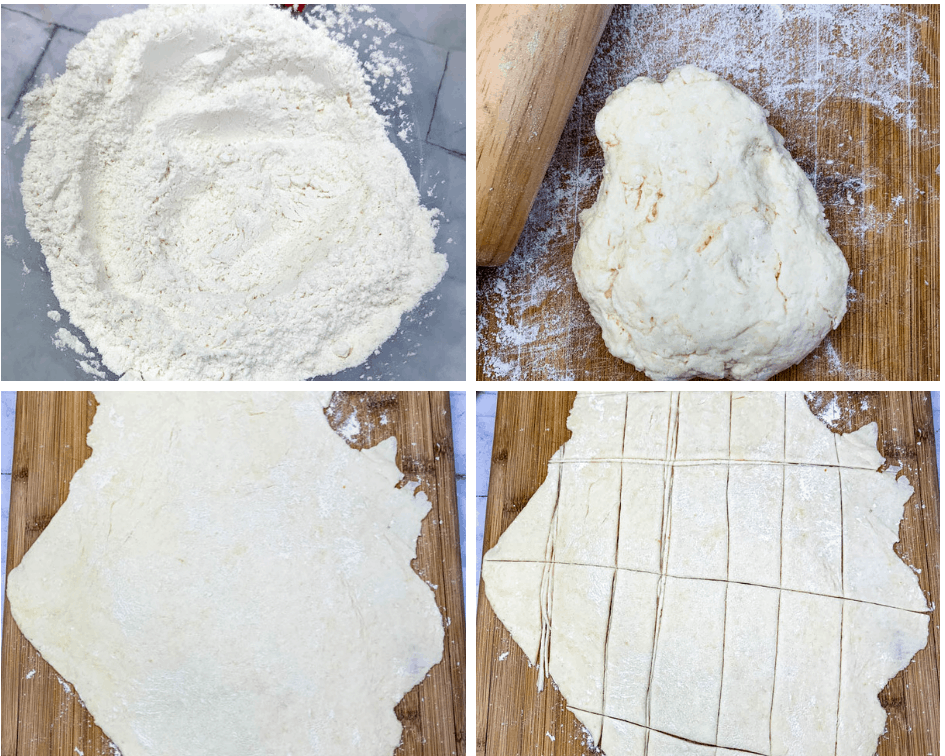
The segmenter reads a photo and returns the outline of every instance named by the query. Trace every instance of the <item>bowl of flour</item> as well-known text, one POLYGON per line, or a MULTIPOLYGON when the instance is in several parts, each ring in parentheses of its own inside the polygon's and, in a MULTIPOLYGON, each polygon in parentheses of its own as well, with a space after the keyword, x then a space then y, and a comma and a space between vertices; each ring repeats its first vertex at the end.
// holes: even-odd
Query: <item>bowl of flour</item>
MULTIPOLYGON (((41 247, 61 316, 85 336, 84 341, 60 324, 52 339, 80 353, 97 377, 155 380, 292 380, 364 371, 398 329, 405 314, 426 316, 448 264, 436 241, 442 212, 422 202, 416 179, 395 140, 410 141, 410 108, 389 108, 410 99, 409 84, 385 102, 377 98, 371 84, 397 77, 398 60, 372 52, 369 67, 326 23, 311 24, 269 6, 158 6, 101 22, 69 52, 65 72, 21 98, 30 140, 20 187, 28 232, 41 247)), ((401 358, 389 356, 376 377, 392 377, 409 362, 411 341, 405 342, 401 358)))

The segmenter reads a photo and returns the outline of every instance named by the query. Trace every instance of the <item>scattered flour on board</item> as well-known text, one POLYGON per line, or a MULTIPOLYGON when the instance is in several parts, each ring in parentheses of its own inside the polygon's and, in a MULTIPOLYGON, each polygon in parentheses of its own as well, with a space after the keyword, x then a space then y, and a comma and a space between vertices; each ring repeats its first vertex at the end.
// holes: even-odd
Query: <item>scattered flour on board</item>
POLYGON ((834 396, 816 413, 818 418, 829 427, 835 426, 841 418, 841 410, 837 398, 834 396))
MULTIPOLYGON (((784 134, 786 145, 808 175, 835 224, 830 233, 841 247, 861 246, 890 223, 902 223, 905 202, 938 203, 938 185, 916 183, 902 201, 891 197, 883 207, 863 200, 867 192, 884 186, 888 178, 881 167, 858 165, 856 136, 846 132, 827 156, 816 140, 817 127, 833 117, 835 102, 852 101, 868 108, 873 118, 910 132, 911 141, 918 149, 932 149, 939 136, 917 119, 916 97, 934 85, 915 52, 922 47, 918 17, 904 8, 888 5, 825 6, 635 5, 616 7, 589 70, 515 252, 505 266, 478 270, 477 323, 486 379, 540 378, 554 380, 582 378, 572 368, 559 369, 561 351, 599 337, 599 330, 586 308, 576 318, 569 302, 578 295, 569 263, 579 229, 576 215, 594 201, 603 163, 599 148, 588 156, 585 145, 596 144, 594 117, 612 91, 643 75, 662 81, 670 70, 688 62, 714 72, 739 87, 771 113, 770 122, 784 134), (495 335, 486 348, 486 332, 495 335)), ((828 358, 840 377, 872 379, 861 370, 843 364, 834 351, 828 358)), ((851 274, 851 306, 869 306, 857 292, 864 272, 851 274)))
POLYGON ((842 404, 836 392, 804 392, 810 411, 834 432, 847 432, 868 422, 861 416, 857 416, 857 411, 864 412, 872 407, 869 393, 864 393, 857 399, 846 395, 842 404), (854 428, 849 427, 851 420, 857 418, 854 428))
POLYGON ((61 313, 55 310, 47 311, 47 317, 55 322, 59 322, 61 318, 61 313))
POLYGON ((346 420, 342 426, 337 429, 337 432, 350 443, 357 437, 361 429, 361 424, 353 412, 346 420))
POLYGON ((361 424, 357 417, 357 410, 349 405, 342 402, 340 394, 334 393, 330 398, 326 406, 325 412, 334 430, 350 444, 358 437, 361 431, 361 424))
POLYGON ((18 241, 11 235, 6 235, 4 238, 4 242, 7 247, 11 247, 15 245, 18 241))

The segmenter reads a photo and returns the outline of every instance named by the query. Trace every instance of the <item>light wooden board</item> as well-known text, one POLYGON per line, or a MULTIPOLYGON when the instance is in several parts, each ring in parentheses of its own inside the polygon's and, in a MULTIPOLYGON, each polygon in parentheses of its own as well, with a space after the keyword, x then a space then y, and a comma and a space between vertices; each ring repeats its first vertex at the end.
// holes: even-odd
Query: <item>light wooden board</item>
MULTIPOLYGON (((414 570, 435 588, 436 602, 448 620, 443 659, 396 707, 395 712, 404 726, 404 740, 396 756, 449 756, 465 753, 465 632, 449 396, 444 392, 386 393, 336 393, 327 411, 329 422, 356 448, 371 446, 394 434, 398 440, 397 463, 408 481, 418 481, 433 505, 423 523, 414 570)), ((14 568, 66 499, 70 478, 92 452, 84 442, 96 408, 94 397, 89 392, 20 392, 17 405, 9 530, 7 572, 14 568)), ((2 756, 45 754, 52 756, 114 756, 115 750, 74 693, 20 633, 5 602, 2 647, 2 756)))
POLYGON ((842 250, 851 268, 849 310, 844 320, 809 357, 775 377, 787 380, 933 380, 939 378, 939 105, 939 8, 938 4, 813 11, 807 6, 617 6, 613 11, 518 244, 509 262, 498 268, 477 268, 477 380, 646 380, 645 375, 607 352, 598 326, 577 289, 570 266, 579 233, 578 214, 594 203, 603 165, 602 151, 594 133, 594 119, 609 93, 643 73, 662 81, 672 68, 689 63, 716 72, 770 110, 769 123, 785 136, 787 148, 809 176, 826 211, 830 233, 842 250), (858 38, 853 13, 887 14, 877 30, 858 38), (778 14, 808 14, 779 23, 778 14))
MULTIPOLYGON (((901 465, 916 492, 906 505, 896 552, 918 571, 919 583, 933 607, 928 645, 883 690, 879 699, 888 713, 887 734, 880 738, 877 756, 936 756, 939 752, 939 496, 931 404, 928 393, 855 392, 814 394, 808 401, 813 411, 825 417, 838 416, 831 429, 845 433, 872 421, 878 422, 881 450, 891 465, 901 465)), ((477 755, 482 756, 588 756, 593 753, 579 720, 566 710, 564 699, 554 686, 546 683, 542 692, 537 691, 538 673, 495 615, 480 584, 477 617, 477 755)), ((484 537, 484 552, 489 550, 530 499, 546 475, 548 458, 571 436, 565 425, 575 392, 500 392, 498 397, 484 537)))

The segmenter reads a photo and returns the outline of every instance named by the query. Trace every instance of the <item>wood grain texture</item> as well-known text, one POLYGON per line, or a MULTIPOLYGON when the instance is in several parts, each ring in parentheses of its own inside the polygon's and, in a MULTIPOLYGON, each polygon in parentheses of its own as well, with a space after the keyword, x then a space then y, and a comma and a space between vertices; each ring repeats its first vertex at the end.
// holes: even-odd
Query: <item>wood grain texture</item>
MULTIPOLYGON (((335 393, 326 413, 330 423, 355 448, 369 447, 394 434, 398 440, 397 463, 408 481, 418 481, 433 506, 423 522, 413 568, 433 589, 445 623, 444 659, 397 705, 395 712, 404 726, 404 737, 396 756, 451 756, 465 753, 465 631, 449 397, 447 392, 387 393, 335 393)), ((93 395, 87 392, 30 393, 18 393, 10 514, 7 572, 14 568, 66 498, 70 479, 91 452, 85 441, 96 407, 93 395)), ((5 602, 2 647, 2 756, 45 754, 52 756, 114 756, 115 750, 72 690, 40 656, 19 631, 5 602)))
POLYGON ((511 255, 554 151, 612 7, 608 5, 523 5, 481 4, 476 6, 477 62, 476 161, 477 265, 502 265, 511 255))
POLYGON ((779 380, 937 380, 939 376, 939 143, 939 5, 884 6, 882 32, 851 49, 845 40, 851 35, 851 7, 799 12, 795 21, 771 22, 772 15, 790 15, 803 6, 724 6, 615 6, 514 253, 503 267, 477 269, 477 380, 647 380, 645 374, 610 354, 571 273, 571 256, 580 233, 578 215, 595 201, 604 159, 594 131, 594 119, 610 92, 642 73, 662 81, 671 69, 689 62, 715 72, 770 110, 769 123, 785 136, 787 148, 810 178, 826 211, 830 234, 842 249, 851 271, 848 312, 838 329, 800 363, 774 376, 779 380), (872 98, 869 80, 897 71, 902 91, 884 81, 874 86, 888 101, 872 98), (890 102, 902 94, 898 107, 890 102))
MULTIPOLYGON (((938 756, 939 750, 939 492, 930 395, 921 393, 859 392, 839 393, 827 392, 807 397, 812 410, 824 417, 838 417, 828 425, 836 432, 848 432, 874 420, 878 423, 881 450, 890 465, 900 465, 916 491, 906 505, 896 552, 918 571, 919 584, 933 607, 928 645, 884 689, 879 698, 887 712, 887 732, 880 739, 877 756, 938 756)), ((477 756, 589 756, 596 753, 579 721, 565 707, 565 700, 547 680, 542 693, 537 691, 538 673, 493 612, 481 583, 477 611, 477 756)), ((565 424, 576 392, 500 392, 498 396, 483 549, 488 551, 531 498, 546 476, 548 458, 571 436, 565 424)))
MULTIPOLYGON (((17 398, 8 536, 7 573, 17 565, 67 497, 69 482, 91 453, 85 439, 97 407, 90 392, 19 392, 17 398)), ((5 599, 2 646, 2 754, 8 756, 75 754, 76 746, 88 754, 110 754, 109 741, 95 725, 68 684, 60 682, 60 678, 21 634, 11 615, 9 601, 5 599)))

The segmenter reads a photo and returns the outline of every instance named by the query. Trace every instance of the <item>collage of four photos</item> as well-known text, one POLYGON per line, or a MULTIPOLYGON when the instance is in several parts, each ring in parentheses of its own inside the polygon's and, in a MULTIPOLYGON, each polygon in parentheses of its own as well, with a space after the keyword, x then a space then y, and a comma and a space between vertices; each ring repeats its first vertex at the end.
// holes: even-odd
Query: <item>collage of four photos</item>
POLYGON ((940 756, 940 400, 940 5, 248 4, 59 5, 0 4, 3 109, 0 346, 2 492, 0 740, 6 756, 940 756))

